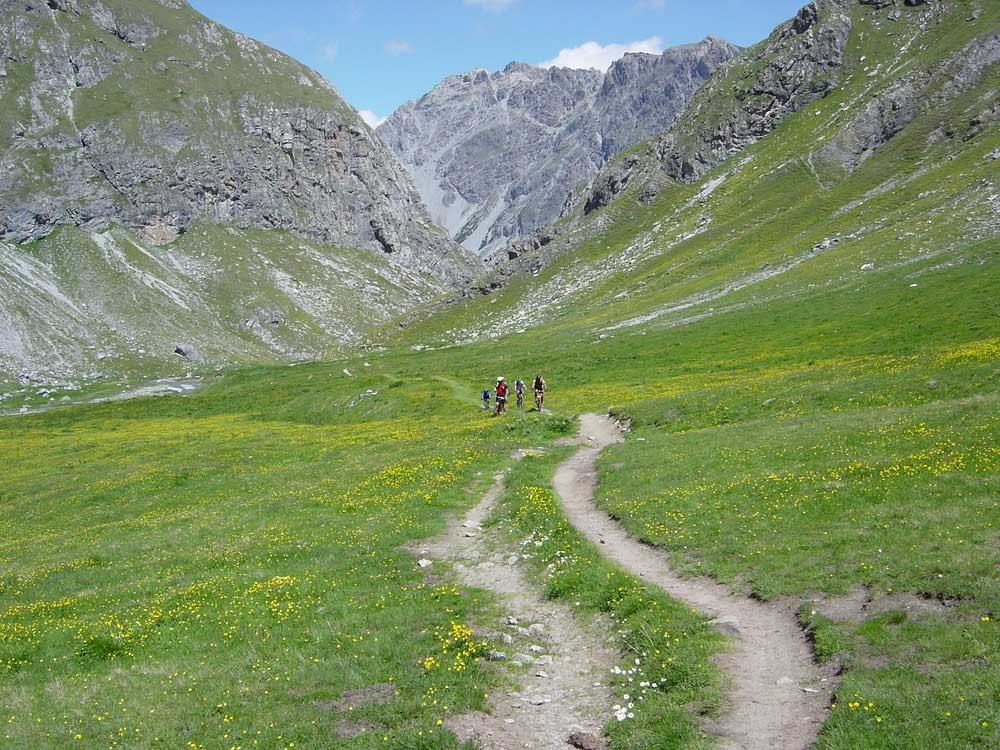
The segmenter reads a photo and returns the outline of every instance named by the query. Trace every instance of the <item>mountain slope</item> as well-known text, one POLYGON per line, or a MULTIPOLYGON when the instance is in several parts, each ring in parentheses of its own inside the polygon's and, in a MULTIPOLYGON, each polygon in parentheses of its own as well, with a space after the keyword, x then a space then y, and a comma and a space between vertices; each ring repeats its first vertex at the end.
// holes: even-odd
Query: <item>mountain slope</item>
MULTIPOLYGON (((693 99, 682 120, 648 145, 643 153, 635 154, 599 175, 571 207, 587 212, 604 206, 636 176, 646 185, 648 195, 662 184, 663 177, 682 182, 692 181, 774 130, 785 117, 839 89, 850 88, 855 97, 838 103, 838 111, 827 114, 824 126, 815 133, 815 140, 796 142, 812 169, 852 170, 921 114, 938 109, 981 82, 1000 55, 995 36, 988 34, 959 46, 956 14, 967 13, 962 20, 967 28, 985 12, 977 2, 931 2, 906 0, 905 13, 892 2, 821 0, 803 7, 794 19, 778 27, 768 38, 747 52, 747 64, 733 66, 711 80, 693 99), (847 61, 856 5, 870 6, 870 22, 887 47, 883 50, 864 44, 866 51, 847 61), (944 26, 948 35, 931 46, 927 31, 944 26)), ((997 118, 995 103, 988 103, 975 124, 977 131, 997 118)))
POLYGON ((400 108, 378 128, 378 133, 409 170, 434 219, 469 250, 485 254, 556 219, 568 191, 577 183, 593 175, 615 152, 663 131, 715 67, 736 55, 738 48, 711 36, 700 43, 671 48, 661 55, 638 53, 625 55, 607 71, 540 68, 517 62, 494 74, 481 69, 448 78, 423 97, 400 108))
MULTIPOLYGON (((897 207, 904 186, 921 182, 929 187, 918 194, 922 212, 951 201, 963 209, 957 214, 938 208, 956 243, 967 243, 993 227, 989 181, 978 183, 960 171, 940 187, 924 181, 929 170, 952 175, 956 156, 990 141, 999 115, 996 88, 989 86, 1000 56, 994 11, 971 1, 874 8, 854 0, 827 0, 805 6, 796 18, 778 27, 771 36, 716 72, 668 132, 618 157, 590 182, 571 194, 561 221, 493 258, 496 269, 480 286, 492 290, 525 271, 534 274, 583 248, 607 247, 602 234, 627 232, 624 216, 656 216, 642 207, 660 205, 661 221, 651 221, 622 258, 603 258, 603 270, 593 269, 574 281, 574 289, 607 282, 606 274, 675 254, 674 248, 701 246, 709 236, 727 248, 726 259, 770 258, 791 236, 774 237, 772 226, 823 242, 840 234, 870 233, 873 226, 859 219, 876 196, 886 193, 894 218, 879 218, 875 226, 915 221, 917 198, 897 207), (720 227, 722 215, 736 224, 720 227)), ((984 181, 993 166, 989 154, 982 163, 984 181)), ((535 317, 544 316, 537 299, 528 304, 535 317)), ((554 289, 568 282, 553 283, 553 300, 563 296, 554 289)), ((771 262, 761 282, 775 275, 771 262)), ((812 251, 812 242, 795 255, 812 251)))
POLYGON ((433 270, 443 278, 460 279, 469 272, 468 260, 452 249, 429 220, 405 173, 385 148, 322 77, 284 55, 206 19, 180 0, 64 0, 17 2, 2 0, 0 7, 0 44, 4 51, 0 85, 0 237, 13 243, 41 238, 63 223, 101 231, 119 222, 153 243, 167 242, 197 223, 223 223, 241 227, 286 229, 324 244, 359 247, 391 255, 402 264, 424 266, 444 253, 448 259, 433 270))
MULTIPOLYGON (((669 134, 620 157, 595 184, 615 185, 605 204, 586 206, 593 191, 582 191, 561 222, 504 267, 450 311, 431 306, 425 320, 393 333, 401 344, 421 343, 429 349, 391 362, 395 374, 446 372, 461 384, 543 373, 550 387, 544 404, 556 414, 611 411, 632 424, 626 443, 598 465, 598 504, 637 537, 664 550, 684 574, 712 577, 738 592, 796 611, 820 661, 842 680, 815 745, 832 750, 879 748, 962 750, 1000 746, 996 716, 1000 653, 997 525, 1000 520, 1000 421, 997 417, 1000 323, 1000 4, 972 1, 873 4, 843 0, 816 3, 719 75, 701 91, 732 95, 713 99, 701 93, 669 134), (835 56, 802 66, 807 39, 826 40, 826 28, 846 30, 835 56), (711 149, 769 110, 776 115, 726 154, 711 149), (775 73, 783 88, 744 97, 775 73), (618 169, 626 182, 602 182, 618 169), (687 160, 693 173, 671 173, 687 160)), ((563 573, 562 560, 575 554, 564 534, 554 534, 545 582, 562 593, 587 576, 563 573)), ((623 722, 614 738, 627 747, 671 747, 670 741, 636 738, 653 720, 637 702, 636 729, 623 722)), ((543 507, 552 475, 537 476, 522 506, 543 507)), ((698 747, 719 723, 705 720, 702 735, 680 747, 698 747)), ((663 656, 647 674, 662 685, 663 656)))
POLYGON ((627 332, 679 326, 749 307, 763 308, 789 298, 807 299, 815 288, 844 290, 874 282, 873 276, 931 273, 962 264, 994 264, 988 248, 1000 237, 1000 199, 995 176, 1000 150, 1000 93, 995 85, 1000 62, 1000 9, 971 1, 877 8, 852 0, 828 0, 810 5, 768 39, 716 73, 669 132, 617 158, 576 199, 559 223, 495 258, 498 267, 478 287, 490 297, 486 307, 472 293, 448 315, 435 306, 404 337, 431 345, 460 343, 482 337, 501 337, 539 325, 597 341, 627 332), (762 98, 745 98, 731 83, 753 90, 781 70, 793 72, 784 106, 753 136, 712 153, 706 144, 726 144, 735 123, 754 121, 762 98), (678 158, 703 165, 687 175, 674 173, 678 158), (828 45, 829 56, 803 54, 804 46, 828 45))
POLYGON ((195 365, 173 353, 178 344, 195 348, 211 367, 247 360, 299 359, 337 351, 361 341, 369 327, 471 279, 482 266, 431 222, 403 167, 322 77, 280 53, 207 20, 181 0, 58 0, 44 2, 0 0, 0 345, 0 380, 78 384, 88 376, 150 377, 181 372, 195 365))
POLYGON ((74 390, 96 378, 176 375, 248 361, 298 360, 337 355, 366 343, 365 330, 444 292, 447 286, 432 275, 400 268, 382 257, 363 250, 333 249, 283 232, 205 226, 192 228, 168 247, 157 247, 138 239, 122 228, 97 234, 66 227, 29 246, 0 245, 0 372, 18 375, 29 390, 74 390))

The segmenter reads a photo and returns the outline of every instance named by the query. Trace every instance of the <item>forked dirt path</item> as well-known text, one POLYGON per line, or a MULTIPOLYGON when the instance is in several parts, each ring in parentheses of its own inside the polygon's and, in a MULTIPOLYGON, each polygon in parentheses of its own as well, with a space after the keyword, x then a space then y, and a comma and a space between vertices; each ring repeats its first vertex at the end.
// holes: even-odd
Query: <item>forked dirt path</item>
POLYGON ((552 482, 568 518, 575 528, 596 545, 602 554, 637 577, 656 585, 710 617, 723 619, 719 629, 732 631, 732 648, 717 661, 731 679, 730 706, 722 717, 704 728, 719 736, 723 750, 803 750, 812 744, 827 713, 834 684, 833 676, 824 676, 813 660, 811 648, 790 609, 734 595, 724 586, 705 578, 681 578, 673 572, 668 557, 662 552, 631 537, 616 521, 594 505, 595 459, 606 446, 622 441, 621 431, 610 418, 591 414, 581 417, 581 449, 559 466, 552 482))
POLYGON ((495 627, 496 640, 503 642, 503 660, 518 665, 514 674, 521 682, 521 689, 490 696, 490 713, 470 713, 446 718, 445 723, 462 741, 473 740, 484 750, 567 750, 570 734, 588 735, 594 747, 603 747, 600 728, 611 718, 613 695, 607 683, 618 656, 600 621, 585 626, 566 604, 546 600, 541 590, 526 579, 519 568, 518 555, 509 546, 505 549, 496 531, 480 527, 503 492, 505 475, 501 473, 476 507, 463 518, 452 522, 445 534, 414 549, 431 577, 437 560, 448 560, 463 584, 496 593, 505 611, 495 627))

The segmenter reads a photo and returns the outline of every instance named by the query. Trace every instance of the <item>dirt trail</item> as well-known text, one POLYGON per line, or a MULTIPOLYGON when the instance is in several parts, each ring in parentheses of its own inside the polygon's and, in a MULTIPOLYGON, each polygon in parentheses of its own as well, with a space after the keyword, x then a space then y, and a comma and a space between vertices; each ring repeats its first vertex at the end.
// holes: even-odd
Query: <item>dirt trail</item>
MULTIPOLYGON (((567 605, 546 600, 540 590, 524 578, 518 566, 518 557, 508 546, 505 550, 495 532, 480 526, 503 491, 505 475, 500 473, 480 503, 462 519, 453 521, 444 535, 413 550, 424 558, 450 561, 464 585, 486 589, 499 596, 505 614, 495 631, 505 643, 503 652, 506 662, 523 664, 515 673, 523 689, 490 696, 490 714, 472 713, 446 718, 446 725, 463 741, 473 739, 482 750, 567 750, 570 733, 580 732, 600 738, 602 725, 611 717, 612 694, 608 682, 611 669, 619 658, 600 622, 585 627, 567 605)), ((426 569, 433 576, 433 562, 426 569)))
POLYGON ((581 449, 560 465, 552 482, 570 522, 607 557, 641 579, 656 584, 672 596, 686 602, 710 617, 723 619, 718 628, 732 635, 732 649, 717 661, 731 678, 730 708, 718 721, 704 727, 718 736, 723 750, 801 750, 812 745, 829 706, 835 679, 823 676, 813 660, 810 646, 788 607, 766 604, 732 594, 727 588, 706 578, 681 578, 673 573, 666 554, 629 536, 618 523, 592 503, 596 476, 594 461, 604 448, 623 439, 617 426, 608 416, 584 415, 581 419, 581 449))

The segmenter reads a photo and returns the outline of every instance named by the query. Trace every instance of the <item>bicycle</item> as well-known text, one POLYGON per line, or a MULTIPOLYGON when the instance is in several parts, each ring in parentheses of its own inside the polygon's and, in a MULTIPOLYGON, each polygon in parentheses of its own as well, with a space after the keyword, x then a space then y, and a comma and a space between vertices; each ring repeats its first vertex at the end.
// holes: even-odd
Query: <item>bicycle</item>
POLYGON ((495 416, 506 412, 506 397, 497 396, 496 400, 496 404, 494 412, 495 416))
POLYGON ((535 394, 535 406, 537 412, 541 412, 543 403, 544 392, 536 389, 535 394))
POLYGON ((524 395, 523 391, 516 391, 516 406, 519 408, 523 408, 524 395))

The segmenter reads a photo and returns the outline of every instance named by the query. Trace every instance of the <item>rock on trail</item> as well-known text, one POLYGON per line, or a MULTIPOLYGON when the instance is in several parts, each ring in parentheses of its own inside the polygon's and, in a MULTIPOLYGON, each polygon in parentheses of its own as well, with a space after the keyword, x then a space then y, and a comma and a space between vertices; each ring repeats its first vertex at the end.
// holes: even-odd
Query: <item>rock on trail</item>
POLYGON ((732 649, 717 660, 727 673, 732 683, 729 708, 719 720, 704 728, 721 737, 719 747, 728 750, 799 750, 811 746, 826 715, 835 681, 814 663, 811 648, 795 619, 791 608, 758 602, 732 594, 727 588, 706 578, 682 578, 675 574, 665 553, 630 537, 619 524, 594 505, 595 459, 606 446, 622 441, 621 433, 611 418, 585 414, 581 419, 581 448, 558 467, 553 483, 567 517, 574 527, 596 545, 602 554, 636 576, 662 588, 667 594, 686 602, 714 620, 717 628, 732 638, 732 649))

